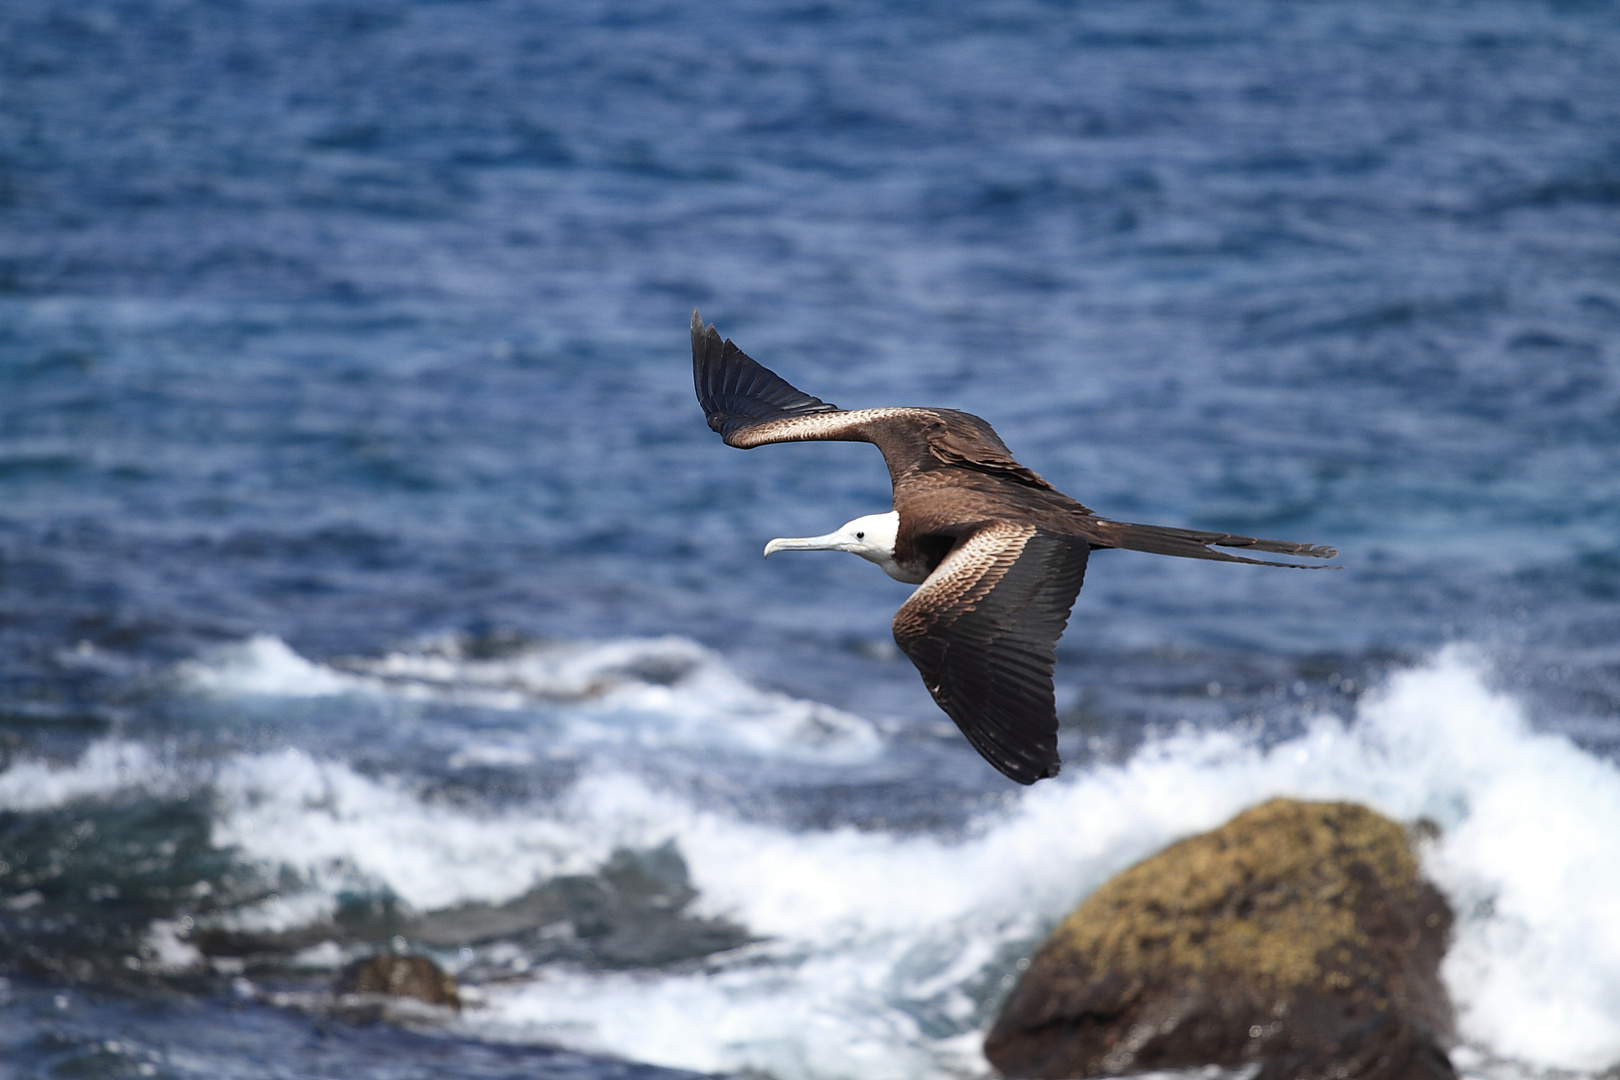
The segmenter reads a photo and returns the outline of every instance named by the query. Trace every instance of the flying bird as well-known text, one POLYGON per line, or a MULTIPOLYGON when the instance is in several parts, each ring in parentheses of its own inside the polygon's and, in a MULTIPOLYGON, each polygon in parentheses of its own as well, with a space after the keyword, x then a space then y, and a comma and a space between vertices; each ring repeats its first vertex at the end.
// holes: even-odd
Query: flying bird
POLYGON ((893 638, 918 669, 933 699, 988 762, 1012 780, 1026 785, 1057 774, 1060 765, 1053 683, 1055 648, 1080 589, 1091 549, 1119 548, 1182 557, 1275 566, 1302 566, 1229 554, 1220 547, 1313 558, 1333 558, 1335 548, 1212 532, 1118 522, 1100 517, 1017 462, 986 420, 964 412, 941 408, 891 407, 844 410, 800 391, 746 355, 693 312, 691 327, 695 390, 710 427, 730 446, 748 449, 768 444, 804 441, 854 441, 875 444, 884 456, 893 486, 893 510, 857 518, 821 537, 771 539, 764 555, 786 550, 844 550, 871 561, 897 580, 919 586, 893 618, 893 638))

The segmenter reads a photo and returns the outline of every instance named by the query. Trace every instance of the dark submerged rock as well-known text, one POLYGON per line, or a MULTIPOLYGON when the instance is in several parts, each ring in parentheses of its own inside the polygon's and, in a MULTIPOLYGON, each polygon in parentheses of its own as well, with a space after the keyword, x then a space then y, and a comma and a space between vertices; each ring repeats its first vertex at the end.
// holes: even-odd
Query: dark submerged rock
POLYGON ((455 980, 430 959, 424 956, 381 954, 349 965, 339 976, 335 989, 340 995, 380 995, 388 997, 409 998, 429 1004, 460 1010, 461 1001, 455 980))
POLYGON ((1453 1015, 1438 973, 1452 917, 1441 895, 1423 879, 1401 826, 1360 805, 1276 799, 1249 810, 1218 829, 1180 842, 1107 881, 1054 931, 1011 993, 985 1042, 986 1057, 1006 1076, 1057 1080, 1177 1068, 1262 1064, 1255 1080, 1432 1080, 1455 1077, 1442 1046, 1450 1037, 1453 1015))
MULTIPOLYGON (((698 892, 691 887, 687 867, 673 844, 646 851, 619 850, 593 874, 558 876, 501 905, 474 903, 423 913, 405 911, 388 898, 343 905, 329 922, 319 922, 281 933, 246 932, 201 926, 188 939, 212 960, 242 963, 252 976, 285 972, 291 955, 329 940, 357 951, 398 935, 422 948, 447 951, 498 941, 518 943, 531 966, 561 961, 593 968, 635 969, 688 962, 753 941, 746 928, 690 911, 698 892)), ((501 976, 505 969, 478 961, 462 974, 474 983, 501 976)))

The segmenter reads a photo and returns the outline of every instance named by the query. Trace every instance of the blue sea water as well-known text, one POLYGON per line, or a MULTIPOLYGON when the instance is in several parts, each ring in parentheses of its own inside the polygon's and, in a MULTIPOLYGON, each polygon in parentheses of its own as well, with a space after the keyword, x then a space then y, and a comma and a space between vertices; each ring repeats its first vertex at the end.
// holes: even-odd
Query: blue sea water
POLYGON ((526 0, 11 0, 0 8, 0 1019, 1 1076, 655 1077, 665 1068, 792 1079, 981 1076, 977 1040, 1031 945, 1107 874, 1270 793, 1353 798, 1443 827, 1423 860, 1460 915, 1445 974, 1460 1012, 1456 1061, 1468 1077, 1596 1076, 1620 1059, 1620 12, 1610 3, 567 3, 526 0), (1105 516, 1336 544, 1345 569, 1305 573, 1099 553, 1058 655, 1064 776, 1025 792, 986 767, 935 708, 887 629, 906 588, 843 556, 758 557, 770 537, 816 534, 889 505, 886 473, 870 446, 723 447, 692 397, 685 327, 693 307, 796 386, 846 407, 929 403, 988 418, 1023 462, 1105 516), (368 1028, 334 1017, 327 987, 343 962, 393 947, 433 954, 470 988, 463 1012, 368 1028))

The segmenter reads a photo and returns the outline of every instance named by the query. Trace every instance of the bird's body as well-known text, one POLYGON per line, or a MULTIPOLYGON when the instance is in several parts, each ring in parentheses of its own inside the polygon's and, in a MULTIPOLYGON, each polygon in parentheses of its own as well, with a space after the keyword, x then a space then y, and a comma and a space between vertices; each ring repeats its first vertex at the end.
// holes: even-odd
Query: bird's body
POLYGON ((893 619, 895 640, 917 666, 930 693, 985 758, 1008 777, 1026 784, 1057 773, 1056 720, 1052 681, 1055 647, 1083 581, 1090 550, 1117 547, 1194 558, 1288 566, 1213 550, 1221 546, 1308 557, 1333 557, 1332 548, 1224 534, 1109 521, 1058 490, 1015 460, 987 421, 962 411, 927 408, 880 408, 845 411, 797 390, 738 350, 694 311, 691 330, 696 391, 711 427, 731 446, 747 449, 771 443, 803 441, 860 441, 875 444, 885 457, 893 488, 893 511, 857 519, 827 536, 773 540, 766 550, 846 550, 875 562, 893 578, 920 586, 893 619))

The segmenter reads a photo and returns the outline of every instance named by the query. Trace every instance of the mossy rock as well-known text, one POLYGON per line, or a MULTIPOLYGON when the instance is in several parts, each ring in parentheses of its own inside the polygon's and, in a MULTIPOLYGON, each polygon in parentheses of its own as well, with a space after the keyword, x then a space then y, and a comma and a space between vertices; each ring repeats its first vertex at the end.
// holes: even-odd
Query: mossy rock
POLYGON ((1034 1078, 1079 1078, 1165 1069, 1262 1064, 1255 1080, 1432 1080, 1454 1075, 1441 1047, 1451 1036, 1452 1012, 1437 973, 1452 919, 1444 899, 1422 877, 1402 827, 1361 805, 1275 799, 1245 812, 1219 829, 1179 842, 1107 881, 1053 932, 1010 995, 985 1043, 985 1055, 1004 1075, 1034 1078))
POLYGON ((429 1004, 458 1010, 462 1007, 456 981, 430 959, 425 956, 382 954, 351 964, 339 977, 336 987, 338 993, 348 995, 380 995, 388 997, 413 999, 429 1004))

